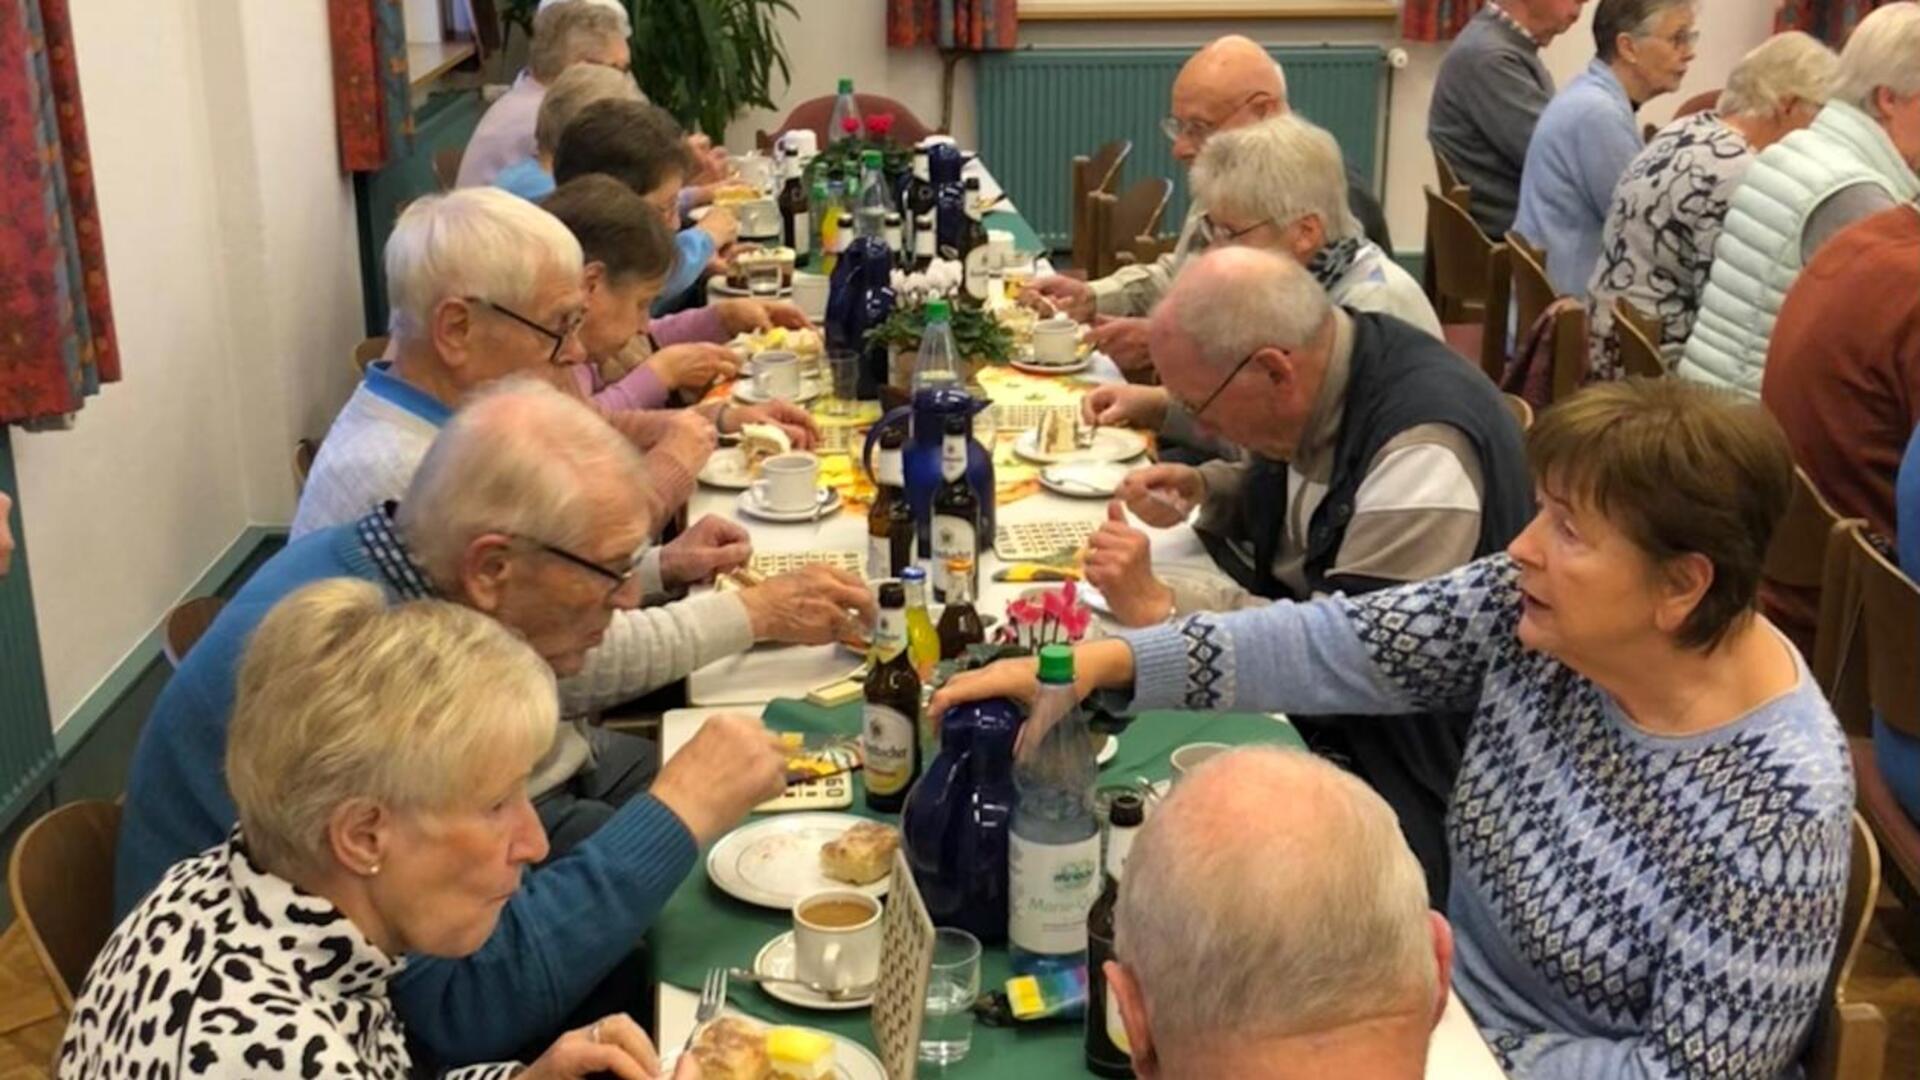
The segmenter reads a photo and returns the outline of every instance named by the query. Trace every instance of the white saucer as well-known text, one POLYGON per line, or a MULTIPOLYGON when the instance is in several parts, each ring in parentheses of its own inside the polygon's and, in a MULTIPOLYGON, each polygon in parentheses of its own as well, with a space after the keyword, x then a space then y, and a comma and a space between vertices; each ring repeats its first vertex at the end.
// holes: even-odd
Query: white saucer
POLYGON ((764 521, 776 523, 806 523, 818 519, 823 520, 838 509, 841 499, 838 491, 830 488, 821 488, 818 492, 819 505, 816 510, 777 510, 762 506, 752 489, 748 488, 741 493, 737 501, 738 508, 745 514, 764 521))
POLYGON ((1064 365, 1043 364, 1016 357, 1010 361, 1010 366, 1022 372, 1039 375, 1061 375, 1074 373, 1086 370, 1092 363, 1091 353, 1081 355, 1075 362, 1064 365))
POLYGON ((699 481, 710 486, 730 490, 747 490, 753 481, 748 469, 744 450, 738 446, 716 448, 697 476, 699 481))
POLYGON ((1107 499, 1114 496, 1127 473, 1131 471, 1127 465, 1115 462, 1081 461, 1046 466, 1040 470, 1038 477, 1042 486, 1055 493, 1074 498, 1107 499))
MULTIPOLYGON (((732 399, 743 404, 763 404, 773 399, 761 395, 754 386, 752 380, 743 374, 735 383, 732 390, 732 399)), ((789 400, 796 404, 808 402, 820 396, 825 391, 821 380, 803 377, 799 394, 789 400)))
POLYGON ((1137 457, 1147 450, 1148 440, 1145 434, 1130 429, 1102 427, 1095 431, 1092 445, 1062 453, 1051 453, 1040 449, 1038 428, 1020 434, 1013 446, 1018 456, 1040 464, 1054 464, 1088 462, 1121 462, 1137 457))
MULTIPOLYGON (((733 286, 726 281, 724 276, 716 274, 708 283, 709 294, 730 297, 747 297, 757 299, 767 299, 765 296, 751 293, 747 289, 733 286)), ((791 284, 783 284, 775 298, 790 298, 792 293, 791 284)))
POLYGON ((1104 736, 1104 741, 1096 755, 1096 766, 1103 766, 1117 756, 1118 750, 1118 737, 1109 734, 1104 736))
MULTIPOLYGON (((798 1007, 826 1011, 850 1011, 869 1007, 873 999, 871 992, 864 996, 836 999, 796 983, 761 983, 758 988, 773 998, 798 1007)), ((790 930, 781 933, 766 944, 755 957, 752 968, 756 974, 778 978, 796 977, 796 951, 794 935, 790 930)))

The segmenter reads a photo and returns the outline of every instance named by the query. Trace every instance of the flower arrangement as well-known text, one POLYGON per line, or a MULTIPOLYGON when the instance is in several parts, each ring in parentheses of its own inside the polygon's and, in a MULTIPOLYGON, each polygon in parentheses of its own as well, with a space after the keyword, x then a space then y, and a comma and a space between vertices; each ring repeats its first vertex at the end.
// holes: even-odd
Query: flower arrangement
POLYGON ((896 270, 891 281, 897 297, 888 319, 867 331, 866 341, 903 352, 917 351, 926 323, 926 302, 938 298, 950 298, 950 325, 960 357, 977 363, 1006 364, 1014 355, 1014 339, 1010 331, 998 320, 969 300, 962 302, 956 298, 964 294, 960 286, 963 274, 956 262, 938 260, 924 272, 907 274, 896 270))
POLYGON ((1092 611, 1079 597, 1076 582, 1069 580, 1058 588, 1028 592, 1008 605, 1005 619, 996 633, 995 644, 1013 646, 1035 652, 1043 645, 1056 643, 1073 644, 1084 639, 1092 621, 1092 611))

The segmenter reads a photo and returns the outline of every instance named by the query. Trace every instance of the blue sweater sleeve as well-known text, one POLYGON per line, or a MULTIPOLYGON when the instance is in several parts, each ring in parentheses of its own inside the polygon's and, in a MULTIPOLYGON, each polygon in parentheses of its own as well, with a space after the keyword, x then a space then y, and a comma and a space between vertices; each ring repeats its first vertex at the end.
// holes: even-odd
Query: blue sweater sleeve
POLYGON ((1899 564, 1909 576, 1920 575, 1920 427, 1916 427, 1898 472, 1896 487, 1896 518, 1899 564))
POLYGON ((410 1033, 441 1066, 452 1066, 503 1059, 535 1040, 552 1034, 570 1011, 639 941, 697 858, 697 843, 675 814, 650 795, 636 797, 574 851, 530 873, 502 913, 499 926, 480 951, 463 958, 414 958, 392 985, 397 1011, 410 1033))

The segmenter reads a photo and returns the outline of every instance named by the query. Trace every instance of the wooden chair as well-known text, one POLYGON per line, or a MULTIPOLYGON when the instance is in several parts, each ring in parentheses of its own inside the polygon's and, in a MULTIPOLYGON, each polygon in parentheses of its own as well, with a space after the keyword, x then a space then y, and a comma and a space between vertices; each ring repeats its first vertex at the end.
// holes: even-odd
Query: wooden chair
POLYGON ((8 879, 11 902, 36 956, 49 978, 62 1009, 68 1014, 94 960, 113 928, 113 882, 114 854, 122 808, 113 802, 91 800, 66 804, 39 818, 21 834, 11 856, 8 879))
MULTIPOLYGON (((1808 658, 1813 677, 1825 695, 1844 731, 1851 736, 1870 736, 1871 714, 1866 688, 1866 654, 1858 573, 1853 552, 1852 531, 1869 527, 1863 518, 1834 521, 1826 536, 1813 652, 1808 658)), ((1791 523, 1797 514, 1793 505, 1779 529, 1804 528, 1791 523)), ((1770 547, 1768 562, 1774 554, 1770 547)), ((1782 543, 1776 534, 1775 544, 1782 543)))
POLYGON ((1698 94, 1686 100, 1676 111, 1673 118, 1678 119, 1694 115, 1701 112, 1716 108, 1723 88, 1716 88, 1698 94))
POLYGON ((1471 189, 1460 179, 1457 171, 1437 146, 1432 148, 1439 185, 1439 194, 1465 211, 1470 209, 1471 189))
MULTIPOLYGON (((1524 337, 1549 307, 1563 298, 1555 290, 1545 270, 1547 254, 1517 232, 1509 231, 1506 238, 1512 269, 1512 301, 1516 316, 1514 324, 1520 337, 1524 337)), ((1585 308, 1577 305, 1566 305, 1552 321, 1549 348, 1552 357, 1551 402, 1556 402, 1577 390, 1584 374, 1587 347, 1585 308)))
POLYGON ((302 438, 296 442, 293 460, 293 471, 296 482, 296 494, 302 493, 318 451, 318 442, 312 439, 302 438))
POLYGON ((450 191, 456 186, 459 170, 465 147, 444 147, 434 153, 432 160, 432 169, 440 191, 450 191))
POLYGON ((1123 251, 1130 253, 1136 240, 1142 237, 1153 239, 1172 192, 1172 183, 1168 179, 1155 177, 1137 181, 1118 196, 1096 192, 1089 195, 1089 215, 1093 248, 1088 273, 1090 278, 1104 277, 1125 263, 1119 258, 1123 251))
POLYGON ((1429 188, 1425 192, 1428 208, 1428 243, 1427 259, 1433 300, 1449 345, 1468 359, 1476 361, 1492 380, 1499 381, 1506 367, 1507 320, 1511 278, 1507 245, 1490 241, 1464 208, 1429 188))
MULTIPOLYGON (((893 114, 894 122, 890 137, 901 144, 912 146, 929 135, 936 133, 936 129, 925 124, 905 105, 890 97, 856 92, 855 100, 862 117, 885 113, 893 114)), ((801 103, 795 107, 769 136, 770 140, 789 130, 806 129, 814 131, 820 146, 824 148, 829 141, 827 129, 831 119, 836 95, 824 95, 801 103)))
POLYGON ((363 375, 369 365, 383 357, 389 345, 389 337, 385 335, 366 338, 353 349, 350 359, 356 373, 363 375))
POLYGON ((1656 318, 1642 311, 1625 298, 1618 298, 1613 305, 1613 333, 1624 372, 1629 376, 1661 377, 1667 374, 1664 356, 1658 344, 1661 334, 1661 328, 1656 318))
POLYGON ((1534 411, 1530 403, 1518 395, 1502 392, 1502 398, 1504 403, 1515 418, 1523 434, 1530 430, 1535 417, 1534 411))
POLYGON ((1863 946, 1877 901, 1880 882, 1880 853, 1867 822, 1857 810, 1852 816, 1852 846, 1839 942, 1825 982, 1820 1013, 1817 1017, 1804 1062, 1808 1080, 1844 1080, 1882 1076, 1888 1031, 1885 1017, 1874 1004, 1848 1001, 1847 980, 1863 946))
POLYGON ((1070 175, 1071 255, 1074 267, 1084 272, 1092 257, 1089 211, 1089 196, 1095 192, 1114 194, 1132 148, 1131 140, 1109 141, 1091 156, 1080 155, 1073 158, 1070 175))
POLYGON ((163 655, 176 670, 190 650, 216 618, 224 606, 225 600, 218 596, 203 596, 184 601, 169 612, 163 627, 163 655))

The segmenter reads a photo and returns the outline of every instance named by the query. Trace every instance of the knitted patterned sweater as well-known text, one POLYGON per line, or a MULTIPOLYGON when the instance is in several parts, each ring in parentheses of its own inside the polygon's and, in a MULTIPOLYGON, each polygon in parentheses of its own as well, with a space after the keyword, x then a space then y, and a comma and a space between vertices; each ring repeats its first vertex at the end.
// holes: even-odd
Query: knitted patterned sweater
POLYGON ((1454 986, 1511 1076, 1523 1078, 1772 1077, 1794 1073, 1835 947, 1848 868, 1853 779, 1838 724, 1802 664, 1798 686, 1719 729, 1689 737, 1653 736, 1632 725, 1609 694, 1550 657, 1523 649, 1516 636, 1519 600, 1512 560, 1494 555, 1434 580, 1368 594, 1196 617, 1130 634, 1137 678, 1129 708, 1246 709, 1355 714, 1472 709, 1475 717, 1447 824, 1455 868, 1447 909, 1456 934, 1454 986))

